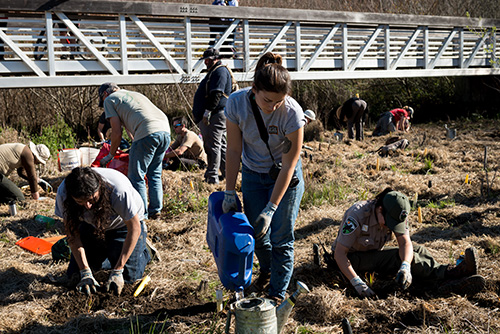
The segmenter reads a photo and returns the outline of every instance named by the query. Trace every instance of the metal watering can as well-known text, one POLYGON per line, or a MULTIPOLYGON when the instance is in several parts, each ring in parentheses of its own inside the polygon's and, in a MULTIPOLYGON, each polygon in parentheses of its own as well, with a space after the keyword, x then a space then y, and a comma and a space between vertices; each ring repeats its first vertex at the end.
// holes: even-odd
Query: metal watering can
POLYGON ((280 334, 288 319, 289 315, 295 304, 298 296, 302 293, 310 293, 309 289, 303 282, 297 281, 297 290, 287 299, 277 307, 275 302, 271 299, 251 297, 239 300, 231 304, 226 323, 225 333, 229 334, 231 319, 233 314, 235 318, 235 334, 280 334))

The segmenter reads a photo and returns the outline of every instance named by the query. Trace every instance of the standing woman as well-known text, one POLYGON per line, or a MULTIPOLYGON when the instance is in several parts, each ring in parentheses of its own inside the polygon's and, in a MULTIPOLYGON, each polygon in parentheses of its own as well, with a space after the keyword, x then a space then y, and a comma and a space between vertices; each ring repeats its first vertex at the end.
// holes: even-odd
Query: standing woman
POLYGON ((268 296, 278 301, 283 300, 293 272, 294 252, 294 226, 304 190, 300 153, 303 141, 303 128, 306 123, 302 108, 290 95, 291 89, 291 79, 289 73, 282 65, 282 59, 280 55, 269 52, 261 57, 257 65, 252 86, 232 93, 227 102, 225 112, 227 119, 227 139, 226 189, 223 204, 223 211, 237 210, 235 186, 240 164, 240 156, 242 163, 242 187, 244 210, 255 231, 256 242, 255 251, 260 264, 260 276, 253 285, 253 291, 262 291, 269 284, 268 296), (281 171, 275 167, 281 164, 281 171), (259 120, 262 125, 258 126, 259 120))

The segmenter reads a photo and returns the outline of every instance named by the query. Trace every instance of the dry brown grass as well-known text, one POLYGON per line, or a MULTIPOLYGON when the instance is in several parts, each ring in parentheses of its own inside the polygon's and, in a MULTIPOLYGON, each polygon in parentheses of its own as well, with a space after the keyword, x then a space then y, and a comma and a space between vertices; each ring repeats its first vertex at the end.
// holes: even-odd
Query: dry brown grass
MULTIPOLYGON (((318 192, 326 187, 336 194, 319 203, 305 197, 296 223, 295 266, 294 278, 305 282, 312 289, 310 294, 301 296, 285 328, 285 333, 341 333, 341 319, 348 317, 355 333, 496 333, 500 332, 499 299, 500 219, 499 201, 500 185, 498 178, 493 184, 491 198, 481 197, 481 180, 483 176, 483 145, 488 145, 490 168, 497 168, 500 151, 498 121, 489 121, 479 124, 455 123, 459 136, 455 141, 446 140, 443 125, 416 125, 406 137, 411 147, 388 158, 379 158, 380 170, 375 169, 378 155, 371 153, 383 144, 386 138, 366 138, 364 142, 335 142, 331 132, 322 133, 322 140, 306 142, 314 148, 312 158, 303 158, 307 193, 318 192), (411 196, 418 192, 418 205, 422 207, 423 223, 418 225, 416 211, 411 211, 412 240, 425 246, 440 263, 452 263, 462 250, 469 246, 477 247, 482 260, 480 272, 487 280, 487 290, 473 297, 439 296, 417 284, 404 292, 397 290, 391 280, 375 277, 374 289, 379 293, 379 299, 365 300, 358 299, 340 276, 312 264, 312 244, 321 240, 328 250, 336 234, 344 211, 355 201, 371 197, 388 185, 411 196), (424 165, 424 154, 433 161, 431 172, 421 172, 424 165), (471 184, 464 184, 465 174, 469 174, 471 184)), ((142 326, 140 332, 149 332, 155 322, 164 323, 169 333, 222 333, 226 315, 217 317, 213 314, 214 290, 220 286, 214 261, 205 241, 206 225, 206 210, 202 208, 211 192, 223 189, 223 185, 215 186, 202 183, 202 172, 164 172, 165 201, 167 209, 161 219, 148 222, 149 234, 161 254, 162 262, 151 263, 146 270, 153 280, 139 299, 130 298, 133 289, 127 290, 121 298, 98 294, 92 302, 68 289, 64 277, 65 263, 53 263, 50 255, 36 256, 13 245, 17 240, 29 235, 46 237, 64 233, 60 220, 49 230, 32 220, 37 213, 53 217, 55 194, 47 194, 48 199, 40 202, 28 201, 15 217, 9 217, 7 205, 0 206, 0 326, 3 331, 28 333, 75 332, 96 332, 117 333, 130 332, 130 318, 142 326), (208 280, 208 290, 199 289, 203 280, 208 280), (63 310, 64 305, 74 303, 73 310, 63 310)), ((65 175, 56 171, 56 164, 52 159, 41 175, 52 183, 58 185, 65 175)), ((226 291, 226 300, 232 295, 226 291)))

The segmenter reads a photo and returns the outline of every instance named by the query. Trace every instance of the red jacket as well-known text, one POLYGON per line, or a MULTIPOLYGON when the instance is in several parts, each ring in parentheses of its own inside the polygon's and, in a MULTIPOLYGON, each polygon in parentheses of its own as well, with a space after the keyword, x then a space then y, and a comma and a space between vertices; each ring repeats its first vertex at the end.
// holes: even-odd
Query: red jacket
POLYGON ((397 108, 390 111, 393 115, 394 119, 394 123, 396 123, 396 124, 404 117, 408 119, 410 118, 406 110, 404 109, 397 108))

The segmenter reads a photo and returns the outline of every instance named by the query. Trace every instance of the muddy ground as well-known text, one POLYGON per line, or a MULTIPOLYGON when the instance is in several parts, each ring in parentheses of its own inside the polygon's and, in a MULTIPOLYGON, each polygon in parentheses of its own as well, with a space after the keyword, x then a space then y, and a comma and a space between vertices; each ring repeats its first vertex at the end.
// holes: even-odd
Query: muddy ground
MULTIPOLYGON (((411 142, 408 148, 389 157, 379 158, 375 152, 388 137, 373 138, 367 135, 364 142, 335 141, 332 132, 322 132, 321 139, 306 142, 310 148, 303 157, 306 191, 295 227, 296 237, 295 272, 289 292, 293 292, 297 278, 306 283, 312 292, 301 296, 284 329, 284 333, 342 333, 341 320, 347 317, 355 333, 500 333, 500 275, 498 270, 500 255, 500 182, 497 174, 500 145, 500 122, 488 120, 473 121, 465 120, 447 125, 457 129, 457 139, 447 139, 444 124, 415 125, 405 137, 411 142), (474 296, 439 295, 434 287, 440 282, 415 283, 406 291, 400 291, 390 278, 374 276, 373 288, 378 296, 372 299, 360 299, 338 274, 313 263, 313 243, 323 243, 328 249, 336 236, 343 212, 356 201, 372 197, 389 185, 417 200, 415 209, 410 214, 413 241, 428 248, 433 256, 441 263, 454 263, 461 251, 470 246, 477 247, 481 258, 480 272, 487 280, 486 290, 474 296), (422 223, 418 222, 417 207, 421 207, 422 223)), ((127 286, 120 297, 109 294, 102 289, 90 297, 79 294, 73 289, 74 283, 65 277, 66 262, 54 263, 50 254, 39 256, 22 249, 14 243, 27 235, 45 238, 64 234, 62 223, 54 215, 54 193, 42 194, 47 198, 37 202, 30 200, 23 206, 18 206, 18 215, 10 217, 7 205, 0 205, 0 332, 13 333, 223 333, 227 315, 227 304, 235 296, 225 290, 226 306, 224 312, 215 314, 215 290, 221 287, 215 263, 205 240, 207 198, 212 191, 223 190, 223 185, 211 186, 202 182, 202 172, 164 172, 165 208, 160 219, 148 221, 149 236, 159 251, 162 260, 148 264, 147 273, 153 279, 139 297, 132 297, 137 285, 127 286), (48 227, 33 220, 37 214, 56 218, 55 224, 48 227)), ((66 175, 57 171, 55 158, 41 171, 42 177, 56 187, 66 175)), ((104 270, 95 274, 99 282, 105 283, 108 273, 104 270)), ((4 133, 3 142, 21 140, 4 133)))

